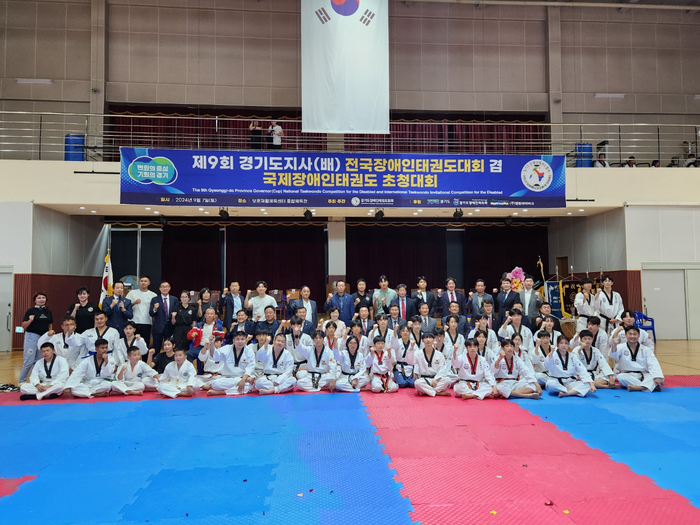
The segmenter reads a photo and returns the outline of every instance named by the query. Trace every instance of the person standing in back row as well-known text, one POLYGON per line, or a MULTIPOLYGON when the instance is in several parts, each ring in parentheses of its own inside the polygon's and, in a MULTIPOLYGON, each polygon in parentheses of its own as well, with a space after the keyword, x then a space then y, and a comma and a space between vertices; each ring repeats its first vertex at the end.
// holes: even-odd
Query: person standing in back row
POLYGON ((284 136, 284 133, 282 129, 277 123, 276 121, 272 121, 268 129, 268 138, 269 142, 268 145, 269 149, 282 149, 282 136, 284 136))
POLYGON ((139 288, 130 291, 127 295, 127 299, 131 301, 133 314, 132 321, 136 324, 137 332, 148 346, 150 344, 152 320, 149 314, 149 311, 151 302, 156 296, 155 292, 151 291, 149 288, 151 282, 149 276, 142 276, 139 280, 139 288))
POLYGON ((40 354, 38 348, 38 342, 40 337, 47 332, 52 329, 53 316, 51 311, 46 307, 47 297, 46 293, 41 291, 34 294, 33 298, 34 306, 26 311, 22 321, 21 325, 25 333, 24 341, 23 360, 23 365, 20 374, 20 383, 25 382, 33 366, 40 358, 40 354))
POLYGON ((160 294, 153 298, 150 303, 149 314, 153 321, 153 347, 156 351, 156 353, 160 352, 162 345, 164 339, 168 339, 172 336, 173 330, 173 326, 171 321, 173 312, 177 309, 179 303, 177 299, 169 294, 171 287, 168 281, 162 281, 159 286, 160 294))

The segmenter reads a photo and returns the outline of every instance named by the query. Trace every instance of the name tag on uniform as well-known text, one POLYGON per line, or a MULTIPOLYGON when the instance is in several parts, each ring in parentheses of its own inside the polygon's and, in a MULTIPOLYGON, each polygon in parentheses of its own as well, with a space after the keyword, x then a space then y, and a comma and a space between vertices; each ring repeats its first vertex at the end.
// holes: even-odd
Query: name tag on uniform
POLYGON ((143 377, 143 373, 138 373, 140 374, 137 374, 138 379, 139 378, 143 377))
POLYGON ((562 365, 561 364, 559 360, 557 360, 559 359, 555 360, 555 364, 558 366, 562 365))
POLYGON ((183 377, 187 377, 189 376, 189 372, 185 372, 181 375, 183 375, 183 377))

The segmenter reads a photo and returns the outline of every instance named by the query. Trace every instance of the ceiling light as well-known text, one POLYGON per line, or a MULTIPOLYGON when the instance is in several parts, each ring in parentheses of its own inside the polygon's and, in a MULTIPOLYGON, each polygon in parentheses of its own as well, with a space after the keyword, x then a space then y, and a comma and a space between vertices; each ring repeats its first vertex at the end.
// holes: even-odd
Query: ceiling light
POLYGON ((373 213, 376 211, 374 209, 370 209, 369 212, 369 213, 373 213))
POLYGON ((206 211, 203 213, 208 214, 211 212, 206 211))
POLYGON ((86 207, 82 206, 78 209, 83 210, 85 210, 85 208, 86 207))
POLYGON ((154 214, 158 214, 160 212, 156 211, 153 211, 154 214))
POLYGON ((475 209, 475 212, 479 212, 482 210, 478 209, 475 209))
POLYGON ((470 216, 474 214, 471 212, 468 213, 469 217, 470 216))
POLYGON ((511 215, 517 216, 518 214, 518 212, 515 212, 511 215))
POLYGON ((594 98, 599 99, 623 99, 625 98, 625 94, 623 93, 595 93, 594 98))
POLYGON ((524 209, 521 211, 525 212, 528 212, 528 209, 524 209))
POLYGON ((419 212, 423 212, 423 210, 421 209, 416 210, 419 212))
POLYGON ((416 216, 419 214, 417 212, 413 212, 413 215, 416 216))
POLYGON ((263 212, 264 215, 268 215, 268 212, 263 212))
POLYGON ((261 212, 265 212, 267 210, 265 208, 261 208, 260 210, 261 212))
POLYGON ((146 207, 145 210, 149 211, 152 209, 150 207, 146 207))
POLYGON ((91 210, 91 213, 95 214, 98 212, 95 210, 91 210))
POLYGON ((198 208, 198 211, 204 211, 204 208, 198 208))
POLYGON ((53 79, 33 78, 16 78, 16 84, 39 84, 48 85, 53 84, 53 79))
POLYGON ((580 212, 584 212, 586 210, 582 209, 577 210, 580 212))
POLYGON ((572 212, 568 212, 567 215, 572 215, 572 212))
POLYGON ((313 208, 309 210, 313 213, 317 212, 316 211, 316 209, 313 209, 313 208))

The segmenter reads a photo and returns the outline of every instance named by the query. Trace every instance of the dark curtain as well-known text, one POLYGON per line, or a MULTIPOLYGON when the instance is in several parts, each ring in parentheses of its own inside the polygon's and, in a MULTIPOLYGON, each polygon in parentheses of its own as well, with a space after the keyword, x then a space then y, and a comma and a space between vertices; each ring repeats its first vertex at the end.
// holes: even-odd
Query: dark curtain
POLYGON ((384 275, 388 277, 390 287, 394 288, 402 282, 411 289, 416 287, 417 277, 422 275, 427 278, 429 288, 442 287, 445 279, 446 263, 446 232, 444 227, 406 226, 379 226, 374 224, 366 226, 347 226, 346 231, 346 245, 347 277, 354 291, 356 280, 361 277, 367 280, 368 288, 377 288, 379 275, 384 275))
POLYGON ((545 272, 547 276, 548 244, 548 235, 547 226, 541 225, 516 225, 504 226, 482 226, 466 227, 464 233, 465 289, 473 289, 476 281, 480 278, 486 280, 486 290, 491 294, 492 288, 499 288, 501 275, 505 272, 510 272, 514 267, 519 266, 523 268, 524 272, 532 275, 536 282, 542 278, 537 263, 538 257, 542 257, 545 272))
MULTIPOLYGON (((162 279, 167 280, 171 285, 173 294, 178 296, 182 290, 198 291, 205 286, 216 290, 220 289, 221 271, 221 263, 219 243, 219 226, 211 226, 165 226, 163 230, 162 251, 162 279)), ((157 290, 157 282, 153 288, 157 290)))
POLYGON ((277 289, 285 291, 292 288, 298 289, 307 284, 311 290, 311 299, 317 301, 319 313, 323 311, 326 279, 325 253, 326 235, 324 225, 295 226, 269 225, 232 225, 227 227, 226 282, 238 281, 243 292, 254 289, 256 280, 265 280, 270 290, 277 289))

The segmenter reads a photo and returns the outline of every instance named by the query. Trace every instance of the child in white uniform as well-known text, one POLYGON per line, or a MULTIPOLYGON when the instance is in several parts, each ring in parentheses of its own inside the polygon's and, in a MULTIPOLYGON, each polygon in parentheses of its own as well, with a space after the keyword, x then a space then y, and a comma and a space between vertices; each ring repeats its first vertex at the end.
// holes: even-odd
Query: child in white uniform
POLYGON ((514 345, 510 339, 504 339, 501 343, 501 351, 499 356, 493 364, 491 368, 500 395, 505 398, 513 397, 522 398, 539 398, 538 387, 536 379, 520 358, 514 355, 514 345))
POLYGON ((428 332, 422 335, 424 346, 423 351, 414 352, 414 377, 415 381, 414 386, 418 395, 427 395, 433 397, 437 395, 451 395, 447 391, 453 383, 449 375, 451 363, 445 357, 442 352, 437 351, 434 347, 435 336, 432 332, 428 332))
POLYGON ((486 397, 497 397, 498 391, 496 382, 491 371, 491 363, 487 358, 483 357, 478 354, 478 343, 473 339, 466 340, 466 354, 453 356, 452 361, 452 367, 457 370, 459 381, 454 386, 453 390, 455 396, 463 399, 477 399, 482 400, 486 397))
POLYGON ((212 383, 207 395, 240 395, 247 394, 253 391, 255 378, 254 374, 256 361, 255 353, 251 345, 246 346, 246 334, 242 330, 233 335, 234 344, 219 348, 210 345, 210 352, 209 359, 216 361, 224 361, 225 365, 222 375, 217 377, 212 383))
MULTIPOLYGON (((138 346, 133 346, 128 349, 127 356, 128 361, 118 368, 116 378, 118 379, 112 383, 112 393, 120 393, 126 395, 143 395, 144 390, 157 390, 159 376, 155 371, 141 359, 142 351, 138 346)), ((126 326, 124 330, 126 335, 127 330, 126 326)))
POLYGON ((121 364, 125 364, 128 358, 127 355, 131 347, 136 346, 140 351, 142 356, 147 355, 148 349, 146 342, 142 339, 140 335, 136 334, 137 328, 135 323, 131 321, 127 321, 123 329, 124 335, 115 349, 115 354, 114 359, 118 364, 119 369, 121 364))
POLYGON ((536 345, 530 353, 530 358, 536 379, 541 387, 544 387, 549 379, 549 373, 546 364, 546 360, 552 348, 549 333, 543 330, 536 333, 536 345))
POLYGON ((596 388, 618 388, 615 382, 615 377, 606 359, 600 351, 592 345, 593 339, 593 334, 587 330, 583 330, 576 336, 580 339, 581 345, 574 348, 574 352, 576 352, 594 381, 596 388))
MULTIPOLYGON (((366 360, 366 366, 371 367, 371 390, 375 393, 392 393, 398 391, 398 386, 393 377, 393 370, 395 361, 390 350, 385 350, 385 342, 381 337, 377 337, 373 342, 370 353, 366 360)), ((413 352, 410 348, 406 355, 407 363, 413 366, 413 352)))
POLYGON ((174 361, 167 365, 156 390, 161 394, 171 398, 182 397, 193 397, 196 388, 195 379, 197 372, 193 364, 187 360, 186 350, 180 348, 176 348, 174 354, 174 361))

